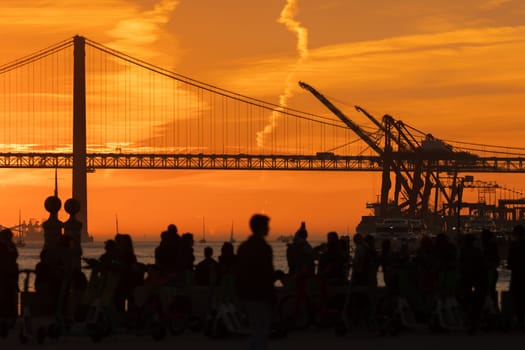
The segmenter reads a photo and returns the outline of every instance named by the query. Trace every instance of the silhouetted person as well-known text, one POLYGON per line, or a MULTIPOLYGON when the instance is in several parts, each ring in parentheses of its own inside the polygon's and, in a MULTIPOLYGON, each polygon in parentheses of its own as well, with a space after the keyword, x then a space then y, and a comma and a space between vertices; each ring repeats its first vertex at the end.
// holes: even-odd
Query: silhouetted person
POLYGON ((346 259, 344 251, 342 250, 342 246, 337 233, 332 231, 327 234, 327 239, 326 248, 320 253, 318 267, 318 274, 324 278, 329 285, 343 285, 347 282, 346 269, 346 259))
POLYGON ((47 250, 43 249, 40 254, 40 261, 36 265, 35 269, 36 273, 35 282, 35 289, 37 293, 44 294, 49 293, 47 292, 55 283, 52 282, 55 278, 56 273, 52 266, 49 262, 47 255, 47 250))
POLYGON ((417 290, 415 294, 417 297, 417 304, 415 304, 415 310, 416 314, 419 319, 426 319, 430 311, 428 306, 434 298, 434 294, 437 281, 437 275, 435 259, 434 260, 435 253, 434 242, 430 236, 423 236, 420 241, 414 258, 415 272, 415 281, 417 290))
POLYGON ((189 233, 184 233, 181 238, 180 243, 180 247, 179 252, 177 257, 176 270, 176 286, 180 287, 192 285, 193 276, 193 272, 195 259, 193 246, 194 242, 193 234, 189 233))
POLYGON ((395 271, 395 261, 396 257, 392 250, 391 239, 384 239, 381 243, 381 251, 378 257, 378 262, 381 269, 383 273, 383 277, 385 285, 390 292, 397 292, 397 283, 395 271))
POLYGON ((213 257, 213 248, 208 246, 204 248, 204 259, 196 265, 194 274, 195 280, 196 285, 200 286, 204 286, 215 285, 218 279, 218 263, 213 257))
POLYGON ((366 275, 367 281, 367 285, 374 287, 377 287, 377 282, 378 260, 378 255, 377 251, 375 247, 375 238, 371 235, 366 235, 364 239, 365 243, 367 246, 367 252, 365 262, 366 275))
POLYGON ((11 321, 15 320, 17 316, 18 298, 18 263, 17 265, 18 252, 16 246, 13 241, 13 232, 9 229, 4 229, 0 231, 0 318, 7 319, 11 321))
POLYGON ((155 262, 158 266, 160 274, 168 276, 174 276, 176 272, 177 258, 179 254, 180 246, 180 238, 177 227, 174 224, 170 224, 167 229, 161 233, 161 240, 159 246, 155 250, 155 262))
POLYGON ((271 246, 266 242, 265 238, 269 232, 269 217, 261 214, 254 214, 250 220, 250 227, 252 231, 252 235, 240 245, 237 252, 236 273, 237 277, 236 281, 237 291, 239 299, 244 302, 252 331, 252 336, 250 340, 250 349, 266 349, 270 327, 271 317, 271 309, 276 300, 274 285, 275 279, 275 272, 273 264, 273 252, 271 246))
POLYGON ((104 252, 99 258, 99 265, 94 268, 103 273, 111 272, 117 268, 113 265, 116 265, 118 258, 119 252, 118 254, 118 249, 116 241, 111 239, 104 242, 104 252))
POLYGON ((423 292, 429 293, 433 291, 435 284, 436 275, 435 277, 434 248, 434 244, 430 236, 423 236, 420 241, 414 258, 414 262, 416 267, 417 281, 418 288, 423 292))
POLYGON ((219 272, 221 277, 226 274, 230 274, 234 272, 234 269, 236 260, 236 256, 234 252, 234 247, 232 243, 228 242, 224 242, 221 248, 221 253, 218 258, 219 268, 219 272))
POLYGON ((236 299, 235 282, 235 276, 236 256, 234 252, 234 245, 230 242, 224 242, 221 248, 221 253, 218 258, 218 279, 221 287, 220 290, 220 296, 223 301, 228 301, 230 302, 234 299, 236 299))
POLYGON ((450 240, 448 236, 443 233, 441 233, 436 236, 435 243, 434 257, 436 276, 436 288, 438 296, 445 298, 457 298, 459 290, 459 283, 460 273, 458 267, 457 250, 455 245, 450 240))
POLYGON ((40 260, 36 267, 35 288, 39 296, 41 312, 47 314, 56 312, 59 303, 63 311, 66 309, 72 278, 72 266, 71 241, 68 236, 61 236, 56 247, 43 249, 40 254, 40 260))
POLYGON ((475 244, 475 237, 469 233, 464 236, 463 244, 460 250, 459 258, 460 280, 460 301, 467 311, 467 315, 470 322, 469 326, 471 331, 475 331, 479 326, 480 315, 486 293, 487 283, 487 273, 482 251, 475 244))
POLYGON ((481 237, 482 249, 485 267, 486 271, 487 295, 491 297, 494 305, 498 306, 498 299, 497 295, 496 286, 499 277, 499 273, 497 269, 500 264, 500 259, 498 245, 496 238, 494 233, 487 229, 483 229, 481 233, 481 237))
POLYGON ((60 284, 59 282, 60 289, 57 302, 60 307, 59 311, 66 317, 69 319, 73 319, 73 314, 80 302, 81 294, 87 286, 87 279, 84 273, 79 268, 77 264, 80 258, 78 254, 78 247, 70 235, 62 235, 57 248, 57 253, 59 263, 58 267, 55 265, 55 270, 59 272, 60 284))
POLYGON ((510 288, 509 288, 511 295, 514 299, 515 313, 517 321, 517 326, 523 330, 525 330, 525 325, 524 321, 525 315, 525 227, 521 225, 516 225, 513 230, 514 239, 509 246, 507 260, 507 266, 511 271, 510 288))
POLYGON ((353 258, 352 265, 351 282, 353 286, 368 286, 367 271, 366 267, 367 263, 368 247, 366 244, 362 235, 357 233, 353 236, 353 240, 355 247, 355 253, 353 258))
POLYGON ((123 273, 122 265, 119 260, 120 254, 117 242, 113 239, 109 239, 104 242, 104 252, 100 255, 98 259, 85 258, 83 259, 91 270, 89 285, 87 287, 90 293, 86 293, 79 308, 77 308, 77 316, 86 317, 91 304, 96 300, 100 300, 104 307, 109 307, 113 313, 115 310, 122 311, 123 307, 122 295, 116 296, 119 286, 121 277, 123 273))
POLYGON ((351 323, 356 325, 366 320, 368 311, 366 305, 369 304, 371 289, 375 288, 377 283, 377 276, 370 276, 372 256, 377 255, 372 252, 363 235, 357 233, 352 237, 355 245, 355 252, 352 263, 351 282, 352 298, 351 296, 349 306, 352 311, 351 316, 351 323), (376 282, 374 285, 374 279, 376 282))
POLYGON ((35 271, 35 289, 38 297, 40 312, 43 314, 50 314, 54 312, 57 303, 60 290, 60 286, 62 277, 60 273, 50 261, 47 249, 43 249, 40 254, 40 261, 36 264, 35 271))
POLYGON ((302 222, 300 228, 295 234, 292 243, 288 244, 286 252, 287 260, 289 269, 289 273, 291 276, 295 276, 299 278, 307 278, 313 276, 315 272, 314 250, 307 240, 307 230, 304 222, 302 222))
POLYGON ((117 311, 125 311, 125 306, 126 300, 130 306, 134 301, 134 296, 135 288, 143 283, 143 279, 145 270, 143 265, 138 263, 134 250, 132 239, 129 234, 116 234, 115 239, 117 250, 117 259, 119 275, 118 279, 119 279, 115 297, 117 311))
POLYGON ((439 273, 453 270, 457 269, 456 247, 444 233, 441 233, 437 235, 435 240, 434 259, 436 270, 439 273))

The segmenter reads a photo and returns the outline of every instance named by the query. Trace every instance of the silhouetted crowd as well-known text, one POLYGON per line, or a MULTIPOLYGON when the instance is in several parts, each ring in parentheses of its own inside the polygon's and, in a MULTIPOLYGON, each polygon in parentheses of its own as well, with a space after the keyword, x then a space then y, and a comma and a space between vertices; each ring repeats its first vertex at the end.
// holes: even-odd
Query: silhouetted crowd
MULTIPOLYGON (((328 295, 330 289, 346 290, 350 288, 365 290, 377 289, 379 271, 382 275, 388 295, 408 300, 419 320, 429 319, 437 297, 454 297, 465 312, 470 329, 475 330, 480 326, 483 308, 490 304, 498 309, 501 304, 496 288, 501 260, 495 234, 485 229, 478 238, 470 234, 463 235, 457 245, 446 235, 425 236, 420 239, 416 250, 411 250, 407 242, 402 242, 393 250, 393 242, 387 238, 377 243, 371 235, 354 234, 352 243, 349 238, 330 231, 326 236, 326 242, 314 248, 309 242, 306 226, 303 222, 286 249, 288 272, 275 270, 273 263, 273 250, 265 239, 269 231, 269 217, 256 214, 250 220, 252 235, 239 245, 236 254, 232 243, 224 242, 217 260, 211 247, 205 247, 203 261, 195 262, 194 239, 191 233, 179 234, 177 227, 171 223, 160 236, 160 242, 154 252, 154 263, 147 265, 137 261, 131 236, 119 234, 104 243, 104 253, 97 259, 84 259, 91 269, 89 281, 83 272, 71 268, 71 255, 60 253, 72 248, 71 239, 63 235, 58 237, 55 248, 44 247, 36 271, 35 288, 55 311, 58 306, 66 310, 64 288, 77 291, 81 297, 77 304, 86 304, 103 295, 117 312, 124 312, 134 305, 137 288, 170 287, 181 289, 193 286, 219 286, 222 300, 243 302, 254 332, 252 342, 265 345, 274 307, 278 300, 275 286, 277 281, 286 286, 292 284, 296 295, 308 294, 308 287, 314 280, 322 297, 328 295)), ((13 320, 18 316, 18 254, 10 229, 0 231, 0 318, 13 320)), ((511 271, 509 292, 518 327, 525 329, 525 228, 518 224, 514 229, 506 260, 506 268, 511 271)))

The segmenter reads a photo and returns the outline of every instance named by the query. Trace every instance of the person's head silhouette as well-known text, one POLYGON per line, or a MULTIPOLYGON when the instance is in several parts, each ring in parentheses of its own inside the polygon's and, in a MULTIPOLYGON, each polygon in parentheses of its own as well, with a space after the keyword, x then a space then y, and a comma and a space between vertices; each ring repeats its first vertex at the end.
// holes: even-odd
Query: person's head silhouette
POLYGON ((252 233, 256 236, 261 236, 263 237, 267 235, 269 231, 269 217, 265 215, 261 214, 254 214, 250 220, 250 227, 252 231, 252 233))

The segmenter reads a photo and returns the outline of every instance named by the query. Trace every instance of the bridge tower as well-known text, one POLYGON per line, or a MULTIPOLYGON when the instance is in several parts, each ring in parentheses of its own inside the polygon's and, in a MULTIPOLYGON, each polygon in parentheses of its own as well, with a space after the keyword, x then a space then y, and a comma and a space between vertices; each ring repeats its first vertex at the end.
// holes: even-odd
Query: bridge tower
POLYGON ((72 197, 78 201, 80 205, 78 216, 79 221, 83 223, 81 233, 81 241, 89 241, 87 215, 87 174, 86 141, 86 87, 85 64, 85 38, 77 35, 74 38, 74 61, 73 94, 73 163, 72 186, 72 197))

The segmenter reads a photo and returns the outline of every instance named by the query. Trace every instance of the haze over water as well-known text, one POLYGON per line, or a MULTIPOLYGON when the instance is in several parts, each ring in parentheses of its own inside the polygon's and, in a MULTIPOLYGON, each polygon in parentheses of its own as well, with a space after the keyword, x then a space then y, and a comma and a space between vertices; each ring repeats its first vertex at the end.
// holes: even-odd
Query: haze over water
MULTIPOLYGON (((25 247, 19 248, 19 255, 18 262, 20 269, 34 269, 39 260, 41 248, 41 243, 33 243, 29 242, 25 247)), ((147 264, 154 263, 154 249, 158 246, 159 242, 155 241, 134 241, 135 253, 139 262, 147 264)), ((275 242, 271 236, 268 241, 272 246, 274 257, 274 267, 287 272, 288 268, 286 258, 286 244, 282 242, 275 242)), ((200 262, 203 258, 203 251, 204 247, 209 246, 213 248, 214 252, 214 257, 217 259, 224 241, 209 241, 205 243, 200 243, 196 240, 194 247, 195 263, 200 262)), ((96 241, 93 243, 83 245, 83 257, 88 258, 99 258, 103 252, 104 243, 96 241)), ((508 285, 510 277, 510 271, 501 268, 497 286, 498 291, 508 290, 508 285)), ((378 271, 378 283, 381 287, 384 285, 382 273, 378 271)), ((316 246, 322 243, 322 241, 311 241, 312 246, 316 246)), ((240 243, 238 241, 234 243, 235 251, 240 243)), ((22 287, 22 277, 19 282, 22 287)), ((84 271, 89 273, 89 269, 84 271)))

